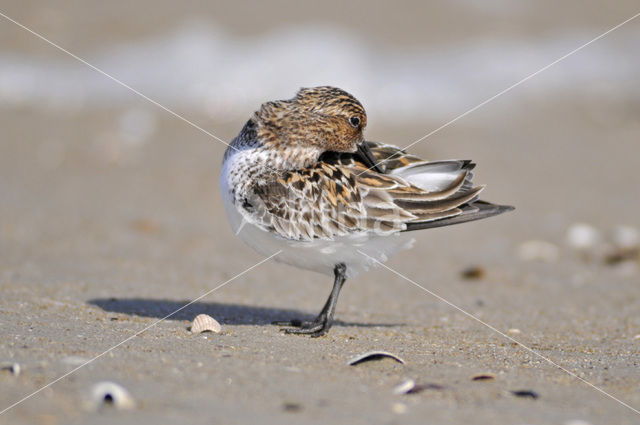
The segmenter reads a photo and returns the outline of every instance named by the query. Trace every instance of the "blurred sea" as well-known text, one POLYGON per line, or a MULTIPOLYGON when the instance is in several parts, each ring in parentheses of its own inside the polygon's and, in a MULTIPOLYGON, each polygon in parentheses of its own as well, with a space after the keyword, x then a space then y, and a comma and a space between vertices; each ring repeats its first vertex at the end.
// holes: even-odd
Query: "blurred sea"
MULTIPOLYGON (((426 118, 447 119, 467 110, 595 37, 597 33, 578 32, 556 33, 533 39, 478 38, 470 42, 424 47, 399 48, 375 43, 342 28, 326 26, 288 27, 258 38, 232 37, 209 22, 189 20, 162 34, 97 51, 84 56, 87 61, 161 103, 186 110, 198 110, 220 122, 245 116, 264 100, 291 97, 299 87, 331 84, 342 87, 358 97, 376 120, 395 123, 417 121, 426 118)), ((139 101, 137 96, 63 53, 46 58, 0 52, 0 106, 23 106, 74 110, 87 107, 106 107, 139 101)), ((630 28, 600 40, 535 78, 517 89, 533 96, 577 96, 638 102, 640 98, 640 55, 634 54, 640 45, 640 31, 630 28)))

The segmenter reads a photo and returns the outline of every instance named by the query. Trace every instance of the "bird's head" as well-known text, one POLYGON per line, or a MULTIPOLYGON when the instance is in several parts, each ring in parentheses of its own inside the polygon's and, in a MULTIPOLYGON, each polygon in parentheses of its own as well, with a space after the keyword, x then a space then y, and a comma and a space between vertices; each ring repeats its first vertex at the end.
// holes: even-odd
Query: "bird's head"
POLYGON ((366 125, 366 112, 358 100, 347 92, 335 87, 324 86, 312 88, 302 88, 293 99, 264 103, 254 116, 257 126, 257 136, 261 142, 280 147, 302 147, 306 146, 317 149, 322 152, 326 151, 343 152, 356 152, 358 145, 364 140, 363 131, 366 125))
POLYGON ((367 117, 364 107, 354 96, 339 88, 327 86, 310 88, 301 88, 293 99, 265 102, 252 118, 256 125, 256 135, 259 142, 270 147, 284 151, 297 152, 301 155, 308 153, 314 157, 314 162, 324 151, 358 153, 367 166, 378 169, 375 164, 375 160, 364 141, 363 131, 367 123, 367 117))

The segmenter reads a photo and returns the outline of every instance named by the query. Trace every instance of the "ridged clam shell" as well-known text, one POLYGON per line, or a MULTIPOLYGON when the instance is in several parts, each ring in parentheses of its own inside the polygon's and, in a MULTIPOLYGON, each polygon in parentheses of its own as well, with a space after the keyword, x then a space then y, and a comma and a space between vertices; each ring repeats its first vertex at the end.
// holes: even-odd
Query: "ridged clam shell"
POLYGON ((191 326, 191 333, 200 333, 208 331, 215 333, 219 333, 221 330, 221 326, 215 319, 208 315, 204 314, 198 314, 194 319, 191 326))

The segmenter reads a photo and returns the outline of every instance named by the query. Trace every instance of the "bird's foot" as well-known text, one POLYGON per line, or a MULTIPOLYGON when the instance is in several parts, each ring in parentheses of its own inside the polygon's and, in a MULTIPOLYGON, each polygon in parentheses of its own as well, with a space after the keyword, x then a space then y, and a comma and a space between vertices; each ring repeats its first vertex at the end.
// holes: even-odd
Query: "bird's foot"
POLYGON ((330 327, 330 324, 326 317, 319 317, 312 321, 292 320, 290 321, 274 322, 274 324, 283 327, 283 331, 287 334, 293 334, 308 335, 312 337, 317 337, 325 335, 328 331, 330 327))

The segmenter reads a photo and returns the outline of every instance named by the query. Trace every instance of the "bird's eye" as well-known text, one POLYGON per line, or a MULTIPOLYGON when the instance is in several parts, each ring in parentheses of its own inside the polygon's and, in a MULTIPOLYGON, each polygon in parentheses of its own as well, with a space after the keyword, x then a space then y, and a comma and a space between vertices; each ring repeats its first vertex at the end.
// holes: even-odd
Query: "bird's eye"
POLYGON ((353 127, 357 127, 359 126, 361 121, 359 117, 355 116, 353 116, 349 118, 349 122, 353 127))

